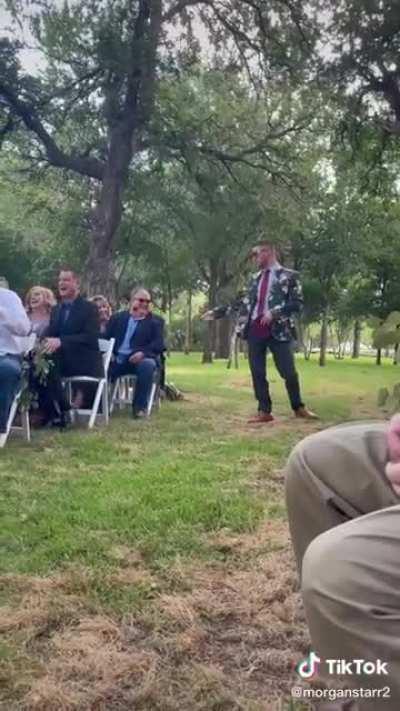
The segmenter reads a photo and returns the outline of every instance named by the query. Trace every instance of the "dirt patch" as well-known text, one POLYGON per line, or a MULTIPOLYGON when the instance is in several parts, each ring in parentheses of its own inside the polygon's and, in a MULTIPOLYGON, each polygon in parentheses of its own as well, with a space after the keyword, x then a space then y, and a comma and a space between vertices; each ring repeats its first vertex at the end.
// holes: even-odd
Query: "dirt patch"
POLYGON ((258 439, 266 439, 274 437, 278 434, 290 434, 295 435, 300 439, 307 436, 312 433, 326 428, 327 424, 319 421, 302 421, 286 415, 277 415, 273 422, 265 424, 254 424, 247 421, 252 414, 245 413, 240 416, 231 417, 229 420, 236 432, 241 435, 258 439))
POLYGON ((125 548, 113 551, 121 566, 107 576, 107 585, 132 585, 153 582, 160 592, 142 611, 121 618, 93 609, 83 592, 90 587, 90 575, 83 570, 45 578, 18 576, 3 576, 0 581, 21 594, 19 604, 1 612, 0 629, 7 635, 18 633, 22 636, 25 653, 34 655, 40 664, 28 690, 15 705, 8 699, 5 709, 33 711, 127 711, 144 709, 151 711, 263 710, 279 708, 279 700, 287 694, 294 682, 294 666, 309 648, 286 524, 280 521, 268 521, 253 533, 233 535, 227 530, 209 538, 209 544, 228 555, 225 560, 211 564, 197 561, 189 565, 178 563, 157 576, 142 567, 140 556, 125 548))
MULTIPOLYGON (((254 533, 244 534, 234 536, 226 529, 221 530, 215 535, 208 538, 209 543, 216 548, 222 551, 239 553, 244 558, 252 553, 259 554, 264 551, 267 545, 270 551, 278 550, 288 550, 290 544, 288 527, 285 521, 278 520, 274 521, 265 521, 254 533)), ((277 472, 276 477, 283 476, 277 472)))

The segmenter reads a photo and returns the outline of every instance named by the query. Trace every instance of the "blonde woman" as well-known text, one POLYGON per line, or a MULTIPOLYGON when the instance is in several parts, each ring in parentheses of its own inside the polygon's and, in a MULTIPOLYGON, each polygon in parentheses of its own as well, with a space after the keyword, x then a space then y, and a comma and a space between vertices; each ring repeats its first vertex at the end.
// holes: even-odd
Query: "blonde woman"
POLYGON ((56 304, 56 300, 52 291, 46 287, 38 286, 33 286, 26 295, 25 304, 26 311, 31 323, 32 332, 36 334, 39 339, 43 338, 49 325, 51 308, 56 304))
MULTIPOLYGON (((48 356, 42 356, 50 363, 46 376, 41 368, 38 373, 37 364, 37 357, 40 357, 41 345, 36 348, 36 356, 31 358, 29 377, 29 386, 32 393, 34 404, 31 411, 31 421, 34 426, 44 426, 58 420, 62 408, 65 404, 65 397, 58 371, 56 360, 48 356)), ((48 288, 40 286, 34 286, 28 292, 25 299, 25 308, 31 324, 31 332, 36 334, 39 341, 46 337, 52 308, 56 305, 56 299, 53 292, 48 288)))

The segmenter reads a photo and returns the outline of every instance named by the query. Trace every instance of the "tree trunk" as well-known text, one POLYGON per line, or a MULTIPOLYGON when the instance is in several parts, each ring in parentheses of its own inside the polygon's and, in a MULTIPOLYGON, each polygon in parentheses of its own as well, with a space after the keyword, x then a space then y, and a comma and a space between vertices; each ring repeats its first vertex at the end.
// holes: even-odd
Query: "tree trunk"
MULTIPOLYGON (((208 321, 206 334, 203 351, 202 364, 213 363, 213 354, 215 345, 216 321, 208 321)), ((210 264, 210 278, 208 298, 208 308, 212 309, 216 307, 217 295, 217 271, 214 264, 210 264)))
POLYGON ((300 316, 296 321, 297 341, 297 345, 299 352, 301 349, 305 355, 306 348, 305 341, 305 331, 303 322, 300 316))
POLYGON ((187 293, 187 302, 186 321, 185 342, 184 351, 185 355, 189 355, 192 347, 192 291, 190 288, 187 293))
POLYGON ((377 348, 376 359, 376 365, 381 365, 382 354, 382 350, 379 348, 378 350, 377 348))
POLYGON ((353 340, 353 344, 352 359, 356 359, 360 357, 360 347, 361 343, 362 325, 360 320, 356 318, 354 325, 353 340))
POLYGON ((227 368, 230 369, 234 363, 235 370, 239 368, 239 353, 241 344, 240 343, 241 340, 237 332, 237 323, 231 324, 231 329, 229 343, 229 357, 227 363, 227 368))
POLYGON ((109 298, 113 298, 115 291, 115 277, 113 259, 115 238, 122 218, 122 195, 133 151, 133 137, 135 126, 130 122, 117 127, 111 132, 109 155, 106 165, 97 203, 90 216, 90 236, 89 253, 85 270, 85 278, 88 294, 103 293, 109 298))
POLYGON ((213 363, 213 347, 215 328, 215 322, 211 321, 207 321, 207 329, 205 341, 203 350, 202 363, 204 364, 213 363))
POLYGON ((161 296, 161 303, 160 307, 161 311, 165 314, 167 314, 168 304, 168 299, 167 294, 164 289, 161 296))
POLYGON ((225 318, 216 322, 216 333, 215 354, 216 358, 226 359, 229 358, 230 350, 230 344, 231 322, 230 318, 225 318))
POLYGON ((320 344, 320 348, 319 365, 323 368, 326 364, 326 354, 328 338, 328 309, 326 308, 323 313, 322 321, 321 325, 320 344))
POLYGON ((115 277, 113 261, 115 241, 122 217, 123 208, 122 203, 123 193, 129 174, 129 168, 133 155, 137 152, 138 141, 143 130, 147 126, 152 114, 156 73, 156 63, 162 16, 162 0, 155 0, 151 3, 141 4, 133 30, 134 38, 130 60, 131 71, 126 74, 126 90, 122 111, 117 111, 116 98, 113 88, 107 97, 109 116, 109 140, 108 155, 101 181, 99 200, 90 217, 90 242, 85 274, 88 293, 100 292, 112 299, 115 294, 115 277))
POLYGON ((393 363, 394 365, 398 365, 400 361, 400 344, 398 343, 396 343, 394 347, 394 358, 393 363))
MULTIPOLYGON (((134 20, 127 22, 127 35, 124 46, 129 48, 123 63, 118 60, 114 67, 102 72, 102 91, 99 91, 98 100, 103 99, 103 108, 108 128, 106 157, 102 160, 93 157, 66 153, 57 143, 33 106, 19 99, 17 94, 3 82, 0 90, 1 96, 19 117, 29 131, 35 134, 46 156, 48 163, 56 168, 66 169, 96 181, 99 186, 99 196, 89 216, 89 251, 84 273, 84 284, 89 295, 99 292, 103 293, 113 302, 116 294, 113 259, 116 235, 121 222, 123 190, 127 182, 132 156, 138 151, 139 139, 148 126, 153 114, 154 85, 158 74, 156 70, 161 30, 163 5, 162 0, 140 0, 134 20)), ((100 58, 98 69, 105 68, 100 58)))
POLYGON ((236 336, 235 344, 234 349, 234 359, 235 369, 239 369, 239 356, 240 344, 240 340, 241 340, 239 336, 236 336))
POLYGON ((304 358, 306 361, 310 360, 312 350, 313 346, 313 340, 311 335, 311 331, 310 327, 307 327, 303 332, 302 336, 303 348, 304 358))

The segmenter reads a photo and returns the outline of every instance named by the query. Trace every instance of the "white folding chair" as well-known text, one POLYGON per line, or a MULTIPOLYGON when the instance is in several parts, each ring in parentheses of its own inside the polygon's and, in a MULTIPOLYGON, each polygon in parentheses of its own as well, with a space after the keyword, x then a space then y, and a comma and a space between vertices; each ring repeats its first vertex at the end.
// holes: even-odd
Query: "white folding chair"
MULTIPOLYGON (((6 432, 1 434, 0 435, 0 448, 4 447, 7 441, 10 432, 22 433, 26 441, 30 442, 31 437, 30 430, 29 409, 24 407, 20 410, 21 420, 21 425, 17 425, 13 424, 19 406, 22 393, 22 389, 20 388, 15 395, 9 413, 6 432)), ((28 356, 35 346, 36 340, 36 334, 32 334, 25 337, 18 337, 21 347, 21 352, 24 357, 28 356)))
POLYGON ((111 385, 110 410, 111 415, 116 406, 120 411, 123 407, 130 406, 132 403, 137 379, 135 375, 131 374, 127 374, 119 377, 111 385))
POLYGON ((68 389, 68 396, 70 403, 72 399, 72 384, 87 383, 98 384, 91 409, 85 408, 76 408, 72 410, 72 418, 74 419, 76 415, 89 416, 88 425, 88 429, 92 429, 97 419, 101 417, 106 424, 109 422, 109 403, 108 380, 108 372, 113 350, 115 339, 99 339, 98 342, 103 359, 104 375, 100 378, 88 376, 74 376, 63 379, 68 389), (99 414, 100 401, 102 404, 102 412, 99 414))
MULTIPOLYGON (((113 383, 112 388, 110 411, 111 415, 115 406, 119 408, 132 405, 133 398, 137 380, 136 376, 131 374, 121 376, 113 383)), ((146 410, 146 415, 148 418, 154 408, 159 409, 160 405, 160 369, 156 368, 146 410)))
POLYGON ((149 418, 153 409, 159 409, 161 401, 160 382, 160 369, 157 367, 154 373, 153 381, 150 394, 146 411, 146 416, 149 418))

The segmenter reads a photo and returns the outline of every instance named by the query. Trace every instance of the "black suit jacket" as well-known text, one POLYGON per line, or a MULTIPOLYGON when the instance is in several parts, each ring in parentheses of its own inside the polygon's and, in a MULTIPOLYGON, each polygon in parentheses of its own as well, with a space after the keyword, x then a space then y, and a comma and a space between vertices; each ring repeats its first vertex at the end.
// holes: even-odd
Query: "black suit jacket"
POLYGON ((99 320, 97 307, 92 303, 79 296, 72 304, 68 317, 62 327, 61 320, 61 304, 52 308, 47 336, 61 338, 61 348, 57 351, 57 355, 62 376, 76 376, 81 375, 95 377, 102 377, 104 373, 102 357, 98 347, 99 320))
MULTIPOLYGON (((158 359, 165 349, 164 338, 164 323, 163 318, 149 314, 147 317, 139 321, 136 329, 130 344, 132 354, 139 351, 143 352, 145 356, 158 359)), ((114 354, 117 355, 120 347, 124 339, 130 315, 129 311, 123 311, 113 315, 109 322, 106 335, 107 339, 115 338, 114 354)))

